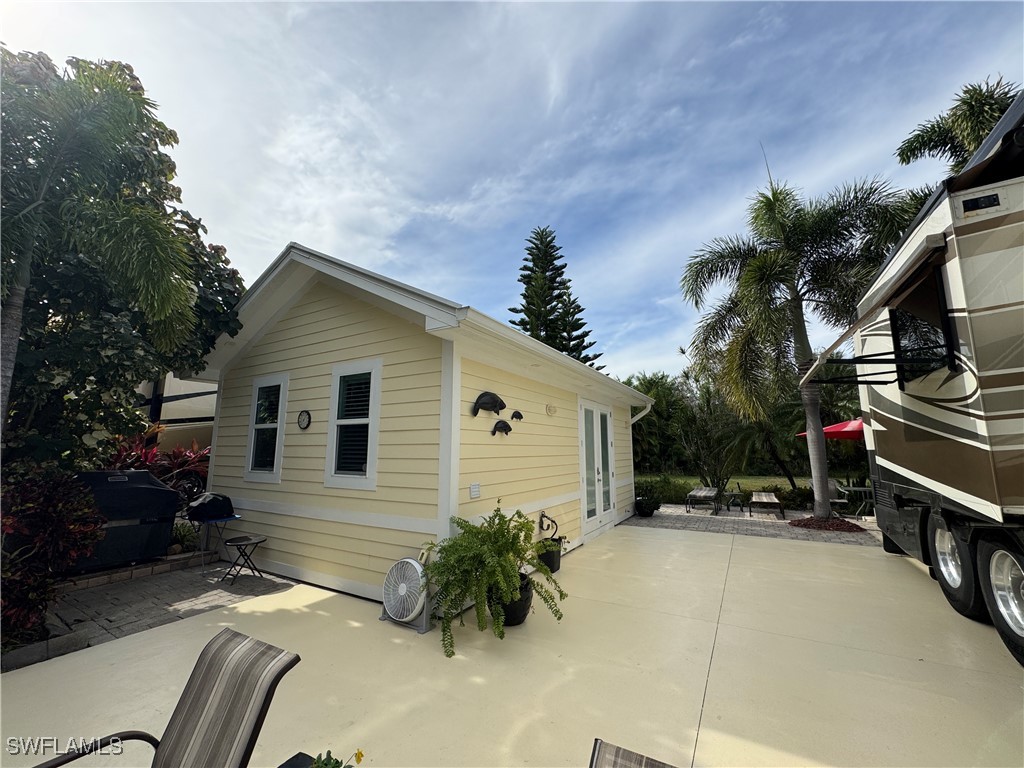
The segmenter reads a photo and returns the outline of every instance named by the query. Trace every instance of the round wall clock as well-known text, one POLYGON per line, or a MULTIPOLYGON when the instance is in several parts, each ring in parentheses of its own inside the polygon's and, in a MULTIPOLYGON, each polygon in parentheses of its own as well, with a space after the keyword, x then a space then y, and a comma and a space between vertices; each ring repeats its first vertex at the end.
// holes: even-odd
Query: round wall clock
POLYGON ((303 410, 298 413, 297 421, 298 427, 303 430, 307 429, 311 423, 311 413, 307 410, 303 410))

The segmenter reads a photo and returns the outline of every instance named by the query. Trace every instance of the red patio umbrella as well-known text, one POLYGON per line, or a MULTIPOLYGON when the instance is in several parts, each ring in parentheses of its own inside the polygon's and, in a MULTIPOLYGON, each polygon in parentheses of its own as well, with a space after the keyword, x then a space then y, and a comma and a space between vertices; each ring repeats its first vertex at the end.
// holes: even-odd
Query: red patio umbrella
MULTIPOLYGON (((854 440, 863 439, 863 422, 861 416, 855 419, 823 427, 824 434, 827 439, 854 440)), ((796 436, 806 436, 807 432, 801 432, 796 436)))

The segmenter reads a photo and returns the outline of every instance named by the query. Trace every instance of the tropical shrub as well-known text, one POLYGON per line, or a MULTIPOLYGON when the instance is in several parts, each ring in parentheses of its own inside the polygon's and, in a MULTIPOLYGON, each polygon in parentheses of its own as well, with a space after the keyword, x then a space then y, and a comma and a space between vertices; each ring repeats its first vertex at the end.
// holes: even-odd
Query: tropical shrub
POLYGON ((664 503, 672 485, 671 481, 665 474, 655 478, 639 478, 634 482, 635 502, 635 508, 638 515, 643 516, 648 516, 654 512, 664 503))
POLYGON ((74 477, 73 473, 54 464, 40 466, 14 465, 5 468, 2 484, 2 523, 0 521, 3 589, 0 598, 0 617, 2 621, 2 642, 4 649, 43 638, 46 606, 55 598, 57 581, 76 561, 91 554, 94 546, 104 535, 103 525, 106 520, 99 514, 91 491, 74 477))
POLYGON ((147 440, 161 429, 156 426, 139 435, 118 438, 114 445, 114 449, 104 469, 123 470, 147 470, 159 480, 178 492, 180 501, 179 512, 190 502, 203 493, 208 470, 210 448, 199 449, 197 442, 193 440, 189 448, 178 445, 169 452, 162 452, 155 444, 147 446, 147 440))
POLYGON ((198 550, 199 546, 199 536, 197 531, 193 524, 186 521, 180 520, 175 522, 172 532, 172 545, 176 545, 180 546, 182 552, 190 552, 198 550))

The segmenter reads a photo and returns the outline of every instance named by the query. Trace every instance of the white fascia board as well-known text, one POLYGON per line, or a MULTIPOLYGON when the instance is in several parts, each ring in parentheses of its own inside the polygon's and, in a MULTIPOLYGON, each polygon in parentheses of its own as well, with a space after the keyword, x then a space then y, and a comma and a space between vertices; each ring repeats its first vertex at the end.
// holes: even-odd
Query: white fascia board
POLYGON ((238 306, 238 316, 243 327, 234 338, 223 333, 218 339, 214 348, 205 358, 207 365, 205 370, 189 377, 194 380, 209 381, 218 381, 224 372, 236 358, 261 338, 266 329, 279 319, 305 292, 317 280, 317 273, 302 265, 284 262, 279 259, 273 269, 280 277, 270 281, 257 281, 251 292, 247 292, 238 306), (266 294, 261 301, 250 300, 261 293, 266 294))
POLYGON ((578 388, 585 389, 583 393, 592 398, 599 391, 603 396, 632 406, 643 407, 654 403, 653 399, 579 361, 559 352, 531 337, 470 307, 468 314, 461 328, 494 342, 509 345, 534 358, 538 357, 552 365, 578 388))
POLYGON ((290 254, 297 261, 305 264, 340 282, 424 317, 425 327, 456 327, 469 308, 397 281, 292 242, 289 247, 290 254))
POLYGON ((244 326, 236 337, 220 336, 214 349, 206 357, 207 369, 190 377, 204 381, 217 381, 231 362, 263 335, 264 331, 274 322, 318 279, 332 279, 373 299, 375 304, 396 307, 423 318, 424 330, 455 328, 467 313, 468 308, 310 249, 292 242, 243 295, 238 305, 239 318, 244 326))

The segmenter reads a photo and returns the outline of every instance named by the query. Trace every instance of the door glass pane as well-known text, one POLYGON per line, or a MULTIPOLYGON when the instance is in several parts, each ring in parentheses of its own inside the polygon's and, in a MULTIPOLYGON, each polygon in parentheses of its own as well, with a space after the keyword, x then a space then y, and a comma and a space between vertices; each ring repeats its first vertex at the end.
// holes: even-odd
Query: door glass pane
POLYGON ((586 500, 586 516, 589 520, 597 515, 596 470, 594 412, 589 409, 584 409, 584 442, 585 464, 586 500))
POLYGON ((602 510, 607 511, 611 509, 611 486, 610 453, 609 416, 605 413, 600 413, 600 432, 601 440, 600 444, 601 458, 602 498, 603 505, 602 510))
POLYGON ((278 415, 280 399, 280 385, 258 387, 255 421, 256 424, 276 424, 278 421, 278 415))
MULTIPOLYGON (((277 427, 265 427, 255 429, 253 440, 253 446, 251 470, 256 471, 274 471, 277 436, 277 427)), ((276 417, 276 407, 274 412, 276 417)))

